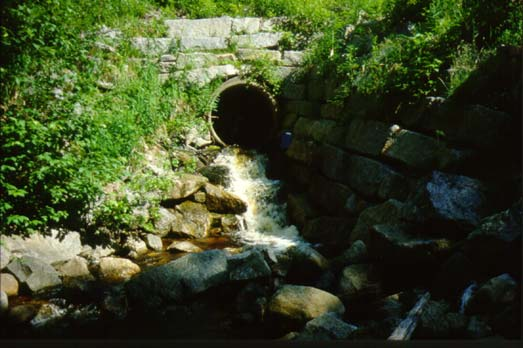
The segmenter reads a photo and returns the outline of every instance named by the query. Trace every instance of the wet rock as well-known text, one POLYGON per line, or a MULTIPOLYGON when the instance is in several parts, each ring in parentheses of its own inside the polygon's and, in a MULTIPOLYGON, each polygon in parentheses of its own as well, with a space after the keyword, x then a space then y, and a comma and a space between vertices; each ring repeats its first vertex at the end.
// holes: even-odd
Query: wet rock
POLYGON ((172 185, 167 196, 169 200, 165 203, 169 205, 169 201, 177 201, 188 197, 194 194, 208 182, 207 178, 203 176, 190 174, 182 174, 172 185))
POLYGON ((233 214, 240 214, 244 213, 247 209, 247 204, 238 197, 237 196, 227 192, 221 188, 217 186, 211 184, 207 184, 203 187, 207 195, 206 198, 206 205, 209 211, 218 213, 233 214))
POLYGON ((492 316, 501 312, 508 306, 514 305, 520 293, 518 295, 518 286, 515 280, 508 274, 503 274, 489 280, 476 291, 472 296, 466 308, 466 313, 470 314, 487 315, 492 316))
POLYGON ((27 238, 23 238, 19 236, 2 236, 2 240, 5 245, 5 248, 9 250, 13 257, 17 257, 28 256, 39 259, 49 264, 68 260, 81 253, 83 249, 80 239, 80 234, 76 232, 69 232, 52 230, 50 235, 46 236, 36 233, 27 238))
POLYGON ((292 285, 284 285, 274 294, 269 303, 268 308, 269 313, 286 328, 292 327, 299 328, 308 321, 318 317, 328 312, 333 312, 340 315, 345 312, 345 308, 339 298, 327 292, 312 287, 292 285))
POLYGON ((342 267, 353 264, 365 263, 369 257, 367 248, 364 242, 357 240, 351 245, 349 249, 345 250, 342 254, 333 260, 332 264, 337 267, 342 267))
POLYGON ((200 174, 208 178, 210 183, 216 185, 220 185, 224 187, 228 187, 231 181, 230 174, 230 170, 227 166, 223 165, 210 165, 205 167, 200 170, 200 174))
POLYGON ((87 260, 83 258, 78 256, 70 260, 63 264, 56 266, 56 270, 59 272, 63 279, 64 285, 68 287, 77 287, 81 289, 86 289, 86 285, 85 282, 93 281, 94 278, 89 270, 87 260))
POLYGON ((370 240, 370 230, 373 225, 388 223, 389 224, 394 224, 403 221, 404 217, 404 205, 402 202, 392 199, 391 199, 383 203, 366 209, 360 214, 360 215, 350 235, 349 241, 353 243, 357 240, 362 240, 367 246, 370 240))
POLYGON ((268 277, 271 275, 271 270, 260 251, 256 250, 248 250, 248 251, 228 257, 228 265, 229 279, 233 281, 238 281, 249 280, 268 277))
POLYGON ((212 287, 222 284, 228 279, 227 264, 227 257, 225 252, 221 250, 211 250, 200 253, 189 254, 178 259, 161 266, 148 269, 127 283, 126 290, 131 306, 147 311, 159 310, 163 306, 167 304, 173 304, 198 294, 212 287))
POLYGON ((16 277, 20 283, 25 284, 32 293, 37 293, 44 290, 58 286, 62 284, 58 274, 54 268, 42 260, 28 256, 15 259, 7 266, 7 270, 16 276, 16 277))
MULTIPOLYGON (((478 180, 463 176, 443 173, 435 170, 429 177, 421 180, 416 190, 409 196, 409 200, 418 208, 414 213, 421 217, 422 221, 433 222, 442 222, 461 228, 471 228, 477 226, 484 215, 488 208, 487 191, 485 185, 478 180)), ((444 234, 446 229, 441 228, 439 233, 444 234)), ((448 237, 455 238, 455 234, 448 237)))
POLYGON ((449 311, 449 305, 443 301, 434 301, 430 300, 424 307, 419 319, 418 324, 414 333, 414 338, 435 339, 449 338, 450 334, 450 327, 447 318, 447 314, 449 311))
POLYGON ((481 221, 480 225, 468 235, 464 248, 466 254, 485 274, 489 275, 498 274, 508 270, 516 271, 521 269, 521 252, 522 210, 521 199, 511 208, 488 217, 481 221))
POLYGON ((2 273, 1 275, 0 273, 0 291, 4 292, 8 296, 14 296, 18 295, 19 286, 18 282, 14 276, 10 274, 6 273, 2 273))
POLYGON ((129 257, 133 259, 135 259, 144 254, 147 253, 148 249, 146 243, 142 240, 136 237, 135 237, 129 236, 131 237, 128 237, 123 247, 129 251, 128 256, 129 257))
POLYGON ((201 252, 204 250, 199 247, 188 241, 174 241, 174 242, 170 244, 167 248, 168 251, 174 250, 175 251, 181 252, 196 253, 201 252))
POLYGON ((473 339, 479 339, 487 337, 492 335, 492 331, 491 327, 487 323, 487 322, 483 320, 476 316, 472 316, 470 319, 466 329, 466 337, 473 339))
POLYGON ((294 340, 299 337, 299 332, 292 331, 279 338, 278 340, 283 340, 287 341, 290 340, 294 340))
POLYGON ((304 194, 289 194, 287 201, 287 209, 288 215, 292 223, 296 225, 299 228, 303 228, 303 227, 309 219, 318 216, 314 209, 309 202, 304 194))
POLYGON ((223 233, 228 234, 239 231, 241 228, 241 222, 237 216, 235 215, 223 215, 225 216, 221 216, 221 226, 223 233))
POLYGON ((54 304, 48 303, 50 304, 43 304, 38 311, 35 317, 31 318, 30 324, 35 328, 42 328, 51 326, 55 324, 61 320, 67 314, 67 310, 58 306, 54 304))
POLYGON ((339 296, 345 303, 349 303, 361 300, 367 300, 379 297, 382 291, 382 286, 378 279, 379 279, 376 271, 372 265, 368 264, 355 264, 347 267, 343 269, 339 283, 339 296))
POLYGON ((329 262, 325 257, 313 248, 306 245, 297 245, 289 248, 286 252, 288 259, 287 277, 292 280, 297 281, 311 282, 316 280, 329 268, 329 262))
POLYGON ((9 250, 3 246, 1 244, 0 247, 0 270, 2 270, 8 265, 11 260, 12 256, 9 250))
POLYGON ((0 316, 4 316, 8 311, 9 307, 9 303, 8 296, 4 291, 0 291, 0 316))
POLYGON ((176 217, 172 222, 170 229, 170 233, 176 236, 188 238, 202 238, 207 236, 211 223, 211 218, 209 213, 205 206, 201 204, 188 201, 186 201, 176 207, 175 215, 176 217))
POLYGON ((104 282, 109 283, 117 283, 129 280, 132 276, 140 272, 140 267, 131 261, 127 259, 114 257, 106 257, 101 259, 97 268, 98 277, 104 282))
MULTIPOLYGON (((312 141, 308 141, 296 139, 293 139, 286 153, 287 156, 292 159, 302 163, 308 166, 312 165, 318 153, 318 146, 312 141)), ((305 179, 298 179, 302 181, 305 179)), ((302 175, 304 173, 299 173, 302 175)))
POLYGON ((303 237, 310 242, 320 243, 341 248, 348 245, 349 236, 355 224, 355 220, 353 219, 331 217, 323 216, 307 222, 302 232, 303 237))
POLYGON ((356 326, 348 324, 339 318, 337 314, 330 312, 328 312, 306 323, 304 330, 298 335, 297 340, 340 340, 347 339, 357 328, 356 326))
POLYGON ((152 234, 147 234, 145 238, 145 241, 148 247, 152 250, 159 251, 163 250, 163 245, 162 240, 159 236, 152 234))
POLYGON ((26 323, 33 319, 38 312, 39 306, 31 304, 25 304, 21 305, 18 305, 11 308, 8 315, 10 321, 15 324, 19 324, 26 323))
POLYGON ((371 256, 377 259, 382 260, 389 265, 433 264, 438 261, 445 255, 449 253, 452 245, 450 241, 445 239, 433 239, 418 237, 408 232, 408 228, 404 225, 395 225, 381 224, 372 226, 371 231, 371 248, 370 252, 371 256))

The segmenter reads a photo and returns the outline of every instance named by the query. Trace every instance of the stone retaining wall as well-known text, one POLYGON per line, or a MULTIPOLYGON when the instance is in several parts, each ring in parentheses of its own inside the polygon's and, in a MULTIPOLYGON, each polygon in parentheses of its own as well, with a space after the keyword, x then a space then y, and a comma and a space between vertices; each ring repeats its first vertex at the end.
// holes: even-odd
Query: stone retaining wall
POLYGON ((262 58, 271 60, 276 66, 276 72, 282 77, 286 77, 297 67, 301 64, 304 52, 283 50, 279 46, 279 41, 285 34, 276 30, 279 19, 267 19, 250 17, 244 18, 221 17, 201 19, 177 19, 164 21, 168 28, 168 36, 163 38, 149 38, 137 37, 132 40, 133 46, 148 57, 159 58, 158 63, 161 69, 161 78, 166 80, 171 73, 174 77, 184 78, 188 81, 203 85, 217 78, 231 78, 240 74, 244 69, 248 69, 249 62, 262 58))

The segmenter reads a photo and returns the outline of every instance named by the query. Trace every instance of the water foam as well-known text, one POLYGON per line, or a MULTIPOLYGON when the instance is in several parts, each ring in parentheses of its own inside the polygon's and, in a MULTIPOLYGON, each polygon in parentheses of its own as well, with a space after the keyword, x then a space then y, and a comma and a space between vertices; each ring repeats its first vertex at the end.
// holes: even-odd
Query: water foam
POLYGON ((214 163, 228 167, 230 171, 231 184, 226 189, 243 199, 248 205, 248 209, 240 218, 242 222, 241 229, 237 235, 241 242, 251 245, 256 245, 269 247, 275 251, 282 251, 292 246, 307 243, 299 236, 299 232, 295 226, 287 224, 285 204, 277 202, 277 194, 282 184, 277 180, 271 180, 266 177, 267 156, 251 151, 247 151, 236 148, 227 148, 217 157, 214 163))

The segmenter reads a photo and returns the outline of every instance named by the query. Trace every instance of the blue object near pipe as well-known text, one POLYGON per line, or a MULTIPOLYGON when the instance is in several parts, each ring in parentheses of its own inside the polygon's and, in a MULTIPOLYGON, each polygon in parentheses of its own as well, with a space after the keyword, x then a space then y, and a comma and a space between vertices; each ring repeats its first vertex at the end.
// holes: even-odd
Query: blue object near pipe
POLYGON ((292 133, 290 132, 284 132, 281 136, 280 143, 280 147, 282 150, 286 150, 290 145, 292 141, 292 133))

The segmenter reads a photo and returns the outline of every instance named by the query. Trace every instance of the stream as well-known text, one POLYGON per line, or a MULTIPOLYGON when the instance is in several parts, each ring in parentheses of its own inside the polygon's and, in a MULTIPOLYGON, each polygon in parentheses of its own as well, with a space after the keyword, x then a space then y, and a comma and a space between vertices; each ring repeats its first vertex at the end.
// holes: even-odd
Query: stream
MULTIPOLYGON (((6 338, 202 338, 266 338, 263 330, 255 323, 237 322, 234 302, 236 294, 231 295, 227 289, 219 291, 220 299, 216 299, 215 295, 205 295, 187 306, 171 306, 167 314, 170 324, 165 326, 163 320, 144 321, 144 317, 128 316, 121 286, 109 286, 98 281, 83 291, 71 291, 65 288, 55 292, 33 297, 25 296, 17 296, 10 299, 11 305, 18 307, 17 319, 2 327, 0 335, 6 338), (20 325, 24 318, 39 313, 24 325, 20 325), (225 297, 229 297, 230 302, 220 300, 225 297), (173 325, 179 328, 173 330, 173 325)), ((213 164, 228 167, 230 174, 230 184, 225 189, 247 202, 247 212, 236 217, 240 220, 240 230, 228 235, 189 240, 190 242, 204 250, 218 249, 239 250, 243 247, 255 247, 277 256, 292 246, 308 245, 299 235, 297 228, 287 222, 285 203, 279 202, 278 195, 282 185, 281 181, 267 178, 266 173, 268 157, 255 151, 231 147, 222 150, 215 160, 213 164)), ((166 247, 176 239, 163 238, 164 251, 151 251, 135 260, 143 271, 150 268, 159 266, 188 254, 184 252, 167 251, 166 247)))

